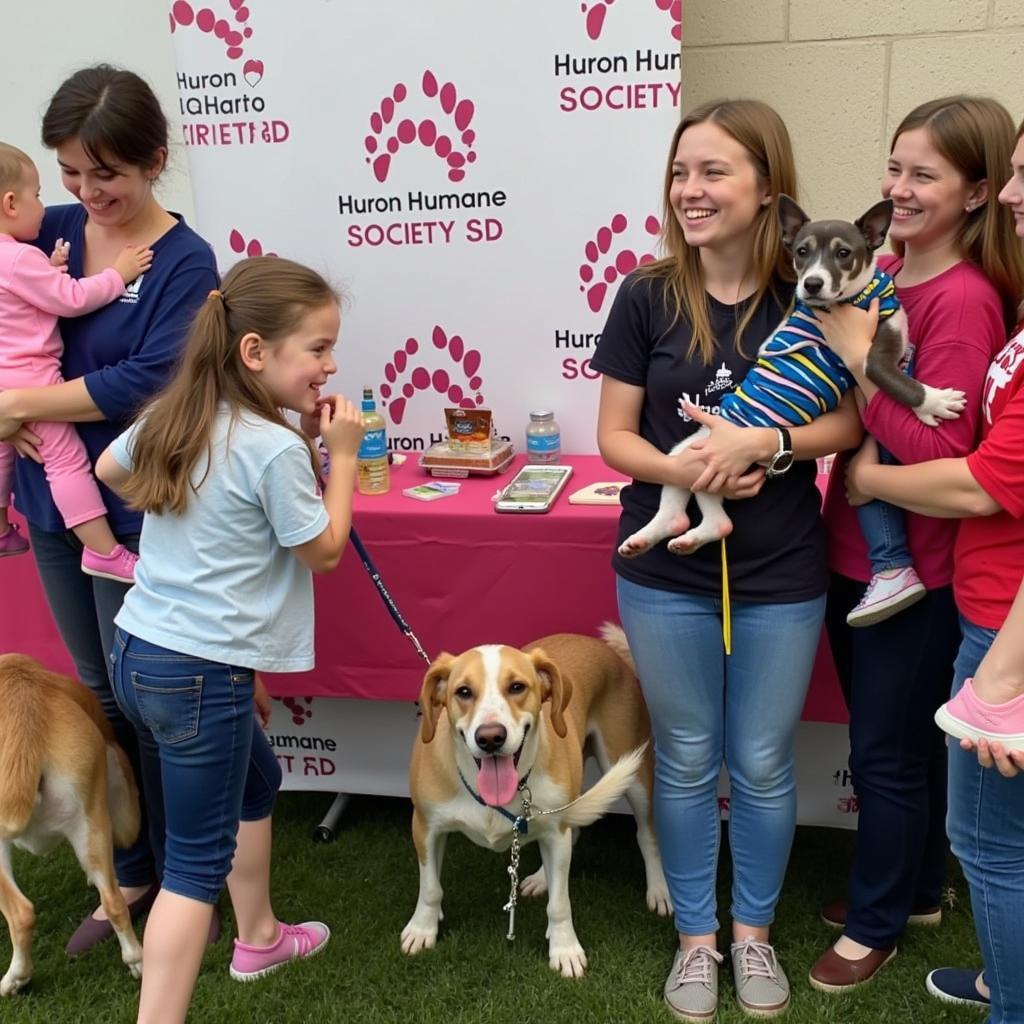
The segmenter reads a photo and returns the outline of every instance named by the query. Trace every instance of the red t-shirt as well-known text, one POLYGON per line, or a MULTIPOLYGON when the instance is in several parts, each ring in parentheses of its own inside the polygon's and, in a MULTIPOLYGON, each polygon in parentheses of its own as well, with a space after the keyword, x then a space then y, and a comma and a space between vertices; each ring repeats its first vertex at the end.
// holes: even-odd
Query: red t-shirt
POLYGON ((971 623, 996 630, 1003 625, 1024 576, 1024 327, 1023 323, 991 365, 985 384, 983 410, 982 443, 967 459, 968 468, 976 480, 1003 509, 993 516, 962 520, 955 550, 954 594, 959 610, 971 623))
MULTIPOLYGON (((1000 295, 977 266, 964 260, 936 277, 917 285, 902 288, 897 280, 897 295, 907 314, 909 339, 914 349, 914 377, 937 388, 955 388, 964 392, 968 403, 960 417, 932 427, 921 422, 912 410, 880 391, 873 397, 862 415, 866 429, 903 465, 943 458, 964 457, 976 447, 980 433, 982 397, 989 365, 1006 342, 1000 295)), ((871 575, 866 547, 855 512, 845 498, 845 458, 836 458, 823 509, 828 538, 830 569, 849 578, 867 582, 871 575)), ((904 513, 910 551, 918 574, 928 589, 949 585, 953 578, 953 552, 959 521, 904 513)), ((891 275, 897 276, 903 261, 891 255, 881 257, 878 264, 891 275)))

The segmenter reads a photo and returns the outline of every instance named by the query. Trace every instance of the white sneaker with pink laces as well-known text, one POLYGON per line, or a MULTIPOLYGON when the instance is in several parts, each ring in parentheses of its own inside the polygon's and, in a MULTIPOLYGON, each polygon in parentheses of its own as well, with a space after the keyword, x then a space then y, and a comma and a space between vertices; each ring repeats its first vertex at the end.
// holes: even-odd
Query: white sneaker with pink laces
POLYGON ((861 600, 847 616, 847 624, 852 627, 862 627, 880 623, 924 598, 927 592, 913 566, 900 569, 883 571, 872 577, 861 600))
POLYGON ((238 981, 251 981, 265 976, 294 959, 311 957, 321 951, 330 940, 330 930, 324 923, 312 921, 296 925, 290 925, 279 922, 279 934, 275 943, 266 947, 249 946, 235 939, 233 956, 229 970, 231 978, 238 981))

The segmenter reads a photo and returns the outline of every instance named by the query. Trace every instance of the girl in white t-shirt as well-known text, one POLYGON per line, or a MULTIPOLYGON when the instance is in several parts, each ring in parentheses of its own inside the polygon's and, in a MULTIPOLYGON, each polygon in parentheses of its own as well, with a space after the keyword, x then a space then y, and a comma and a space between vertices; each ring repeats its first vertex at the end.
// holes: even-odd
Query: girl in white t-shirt
POLYGON ((242 981, 260 977, 291 959, 317 953, 329 940, 329 929, 318 921, 292 926, 278 922, 270 903, 271 808, 282 776, 256 715, 266 721, 270 705, 255 671, 303 671, 313 666, 313 597, 310 571, 327 572, 337 565, 349 534, 357 449, 364 431, 359 410, 344 398, 321 396, 321 389, 337 368, 332 355, 340 324, 339 299, 318 273, 286 260, 260 256, 237 264, 199 310, 190 330, 179 371, 136 424, 110 446, 97 463, 97 476, 145 513, 135 584, 117 617, 113 664, 115 697, 139 733, 144 790, 162 778, 166 825, 166 853, 162 885, 146 926, 139 1022, 184 1022, 204 950, 212 908, 226 880, 238 926, 230 976, 242 981), (321 493, 319 460, 310 440, 320 433, 334 468, 321 493), (283 409, 301 414, 301 432, 286 420, 283 409))

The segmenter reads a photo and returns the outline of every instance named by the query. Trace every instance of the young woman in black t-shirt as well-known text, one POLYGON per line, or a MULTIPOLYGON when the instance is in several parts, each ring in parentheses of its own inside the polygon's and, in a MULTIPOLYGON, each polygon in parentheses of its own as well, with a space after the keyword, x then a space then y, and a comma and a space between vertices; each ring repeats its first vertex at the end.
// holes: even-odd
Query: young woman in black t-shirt
POLYGON ((717 972, 715 880, 720 829, 716 784, 724 761, 731 781, 730 840, 734 870, 732 956, 738 1002, 749 1012, 770 1016, 789 1005, 789 986, 768 938, 795 828, 794 738, 821 630, 828 581, 814 458, 858 444, 862 429, 850 395, 836 411, 791 432, 792 470, 769 481, 756 463, 770 461, 785 445, 775 428, 738 428, 714 416, 721 397, 741 382, 761 341, 777 326, 791 297, 793 276, 782 246, 774 200, 782 192, 795 195, 796 179, 788 132, 774 110, 754 100, 706 104, 683 118, 672 139, 664 191, 663 241, 668 256, 630 275, 616 297, 593 364, 603 375, 597 439, 605 462, 635 479, 623 494, 619 543, 654 515, 663 483, 716 492, 737 501, 728 509, 735 528, 726 545, 731 599, 732 653, 727 656, 723 636, 722 556, 718 545, 708 545, 688 557, 674 556, 663 543, 633 560, 614 555, 619 607, 650 711, 656 744, 655 816, 680 942, 664 991, 669 1008, 682 1019, 707 1019, 717 1004, 717 972), (706 422, 712 435, 676 457, 665 454, 680 440, 706 422))

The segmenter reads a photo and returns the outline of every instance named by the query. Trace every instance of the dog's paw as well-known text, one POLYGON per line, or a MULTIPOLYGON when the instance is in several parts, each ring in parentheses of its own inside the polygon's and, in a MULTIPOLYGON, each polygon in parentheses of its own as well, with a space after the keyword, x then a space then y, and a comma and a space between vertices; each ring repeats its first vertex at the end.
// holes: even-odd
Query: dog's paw
POLYGON ((406 925, 401 934, 401 949, 404 954, 411 956, 435 947, 438 929, 435 921, 433 926, 421 924, 414 918, 406 925))
POLYGON ((645 553, 652 547, 654 542, 649 538, 645 537, 642 532, 637 532, 630 536, 619 546, 618 551, 619 555, 624 558, 633 558, 645 553))
POLYGON ((966 406, 966 397, 963 392, 955 389, 938 389, 925 385, 925 397, 923 402, 913 410, 920 420, 930 426, 938 426, 939 421, 958 418, 966 406))
POLYGON ((646 896, 647 906, 649 910, 662 917, 668 917, 674 914, 667 885, 663 880, 659 883, 655 883, 648 886, 646 896))
POLYGON ((30 976, 24 976, 8 971, 0 981, 0 997, 8 997, 14 995, 30 982, 30 976))
POLYGON ((556 944, 552 943, 549 947, 549 966, 564 977, 572 979, 579 979, 584 976, 587 965, 587 957, 580 943, 574 940, 573 942, 564 944, 556 944))
POLYGON ((137 962, 126 962, 126 965, 132 978, 136 980, 140 980, 142 976, 142 963, 141 960, 137 962))
POLYGON ((532 898, 538 897, 547 893, 547 885, 545 872, 543 866, 537 871, 523 879, 520 885, 520 894, 525 897, 532 898))

